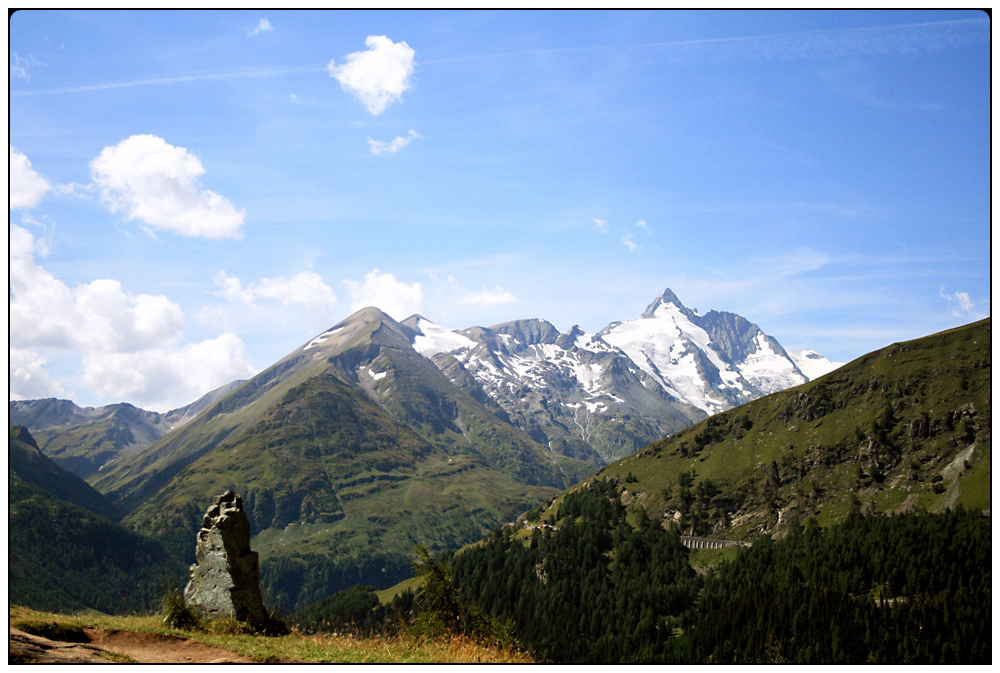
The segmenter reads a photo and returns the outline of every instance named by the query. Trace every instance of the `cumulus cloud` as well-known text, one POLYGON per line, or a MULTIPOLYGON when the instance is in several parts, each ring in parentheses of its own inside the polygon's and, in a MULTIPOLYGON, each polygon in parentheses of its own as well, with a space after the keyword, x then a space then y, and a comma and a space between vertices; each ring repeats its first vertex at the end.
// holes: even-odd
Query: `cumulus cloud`
POLYGON ((414 50, 405 42, 394 43, 389 37, 372 35, 366 38, 367 51, 353 52, 346 57, 346 63, 337 66, 335 59, 328 64, 329 75, 338 80, 343 90, 359 99, 372 115, 380 115, 392 102, 400 100, 403 92, 411 87, 410 78, 414 69, 414 50))
POLYGON ((402 320, 416 313, 422 313, 424 304, 423 291, 419 283, 408 284, 397 280, 392 273, 382 273, 377 268, 366 274, 363 282, 348 280, 343 281, 348 288, 353 312, 369 306, 377 307, 397 320, 402 320))
POLYGON ((635 226, 639 228, 646 229, 648 229, 648 224, 642 219, 641 219, 636 222, 635 226))
POLYGON ((483 291, 478 293, 468 294, 461 298, 460 302, 464 304, 471 304, 483 307, 490 307, 498 305, 513 303, 516 301, 516 297, 511 293, 505 290, 498 285, 494 291, 483 291))
POLYGON ((107 352, 87 353, 83 359, 83 379, 88 388, 107 399, 125 399, 154 410, 165 411, 190 402, 210 391, 232 381, 252 377, 256 372, 245 355, 242 341, 234 334, 224 333, 215 338, 173 349, 155 348, 133 353, 107 352))
POLYGON ((611 229, 607 220, 592 218, 594 223, 594 230, 600 233, 606 233, 611 229))
POLYGON ((9 352, 9 396, 12 400, 35 399, 54 397, 64 398, 68 396, 66 392, 59 384, 55 382, 44 367, 48 360, 34 351, 11 348, 9 352))
POLYGON ((202 190, 197 179, 206 172, 199 159, 185 148, 170 145, 162 138, 152 135, 134 135, 114 146, 105 147, 99 156, 90 162, 92 178, 101 190, 101 200, 111 212, 123 211, 128 220, 137 219, 154 228, 171 231, 187 236, 200 236, 212 239, 241 238, 246 210, 237 211, 226 198, 210 190, 202 190))
POLYGON ((636 243, 633 242, 631 234, 623 234, 620 238, 620 242, 623 246, 627 247, 630 252, 635 250, 638 247, 636 243))
POLYGON ((251 36, 256 35, 263 32, 273 32, 273 27, 270 23, 267 18, 261 18, 256 28, 255 28, 249 33, 251 36))
POLYGON ((953 316, 965 319, 979 320, 986 317, 986 313, 976 310, 976 306, 967 292, 956 292, 953 294, 945 294, 943 286, 939 291, 940 296, 953 305, 951 311, 953 316))
POLYGON ((289 277, 280 276, 260 279, 244 288, 240 279, 229 275, 224 271, 219 271, 214 278, 216 285, 220 287, 222 296, 229 300, 253 306, 255 298, 276 301, 286 306, 295 305, 302 305, 313 311, 328 311, 336 305, 337 297, 331 287, 325 283, 320 275, 314 272, 301 272, 289 277))
POLYGON ((72 289, 35 262, 34 255, 37 247, 30 232, 11 223, 10 234, 10 278, 9 309, 11 346, 15 348, 47 347, 110 351, 134 351, 153 346, 168 346, 180 340, 184 326, 183 312, 176 303, 161 295, 134 294, 124 291, 117 280, 99 279, 72 289))
POLYGON ((9 210, 29 208, 36 206, 51 186, 44 178, 31 167, 31 163, 25 155, 17 151, 11 146, 9 150, 9 210))
POLYGON ((252 367, 243 352, 243 343, 232 334, 224 334, 216 339, 180 346, 186 320, 178 304, 162 295, 134 294, 123 289, 119 280, 100 279, 71 288, 34 261, 38 247, 31 233, 11 223, 9 299, 10 339, 10 376, 12 396, 30 397, 62 394, 62 387, 43 368, 47 361, 39 352, 48 349, 75 353, 82 357, 84 382, 91 392, 116 401, 125 400, 143 404, 148 408, 175 408, 221 385, 252 374, 252 367))
POLYGON ((408 146, 412 140, 422 138, 422 136, 413 130, 410 130, 407 136, 397 136, 390 142, 368 139, 373 154, 378 155, 386 152, 393 153, 408 146))

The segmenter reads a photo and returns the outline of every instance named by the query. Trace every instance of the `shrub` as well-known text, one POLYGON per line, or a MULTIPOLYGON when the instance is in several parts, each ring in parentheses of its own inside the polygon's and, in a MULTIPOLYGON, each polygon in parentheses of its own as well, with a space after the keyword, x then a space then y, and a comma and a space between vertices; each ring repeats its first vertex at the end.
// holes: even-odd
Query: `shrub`
POLYGON ((185 630, 200 629, 201 625, 199 618, 186 604, 182 593, 177 589, 170 589, 163 595, 162 604, 163 623, 170 628, 185 630))

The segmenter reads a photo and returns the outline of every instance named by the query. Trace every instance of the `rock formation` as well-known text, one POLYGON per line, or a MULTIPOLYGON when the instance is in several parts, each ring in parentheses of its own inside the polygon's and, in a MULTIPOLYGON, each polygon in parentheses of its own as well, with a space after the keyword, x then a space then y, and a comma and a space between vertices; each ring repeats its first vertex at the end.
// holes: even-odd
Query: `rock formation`
POLYGON ((206 513, 202 527, 197 536, 196 558, 198 562, 190 568, 191 578, 184 591, 185 601, 192 610, 209 619, 231 617, 257 628, 265 628, 268 623, 268 615, 261 598, 259 575, 258 554, 250 549, 250 529, 241 498, 234 491, 228 491, 213 500, 206 513))

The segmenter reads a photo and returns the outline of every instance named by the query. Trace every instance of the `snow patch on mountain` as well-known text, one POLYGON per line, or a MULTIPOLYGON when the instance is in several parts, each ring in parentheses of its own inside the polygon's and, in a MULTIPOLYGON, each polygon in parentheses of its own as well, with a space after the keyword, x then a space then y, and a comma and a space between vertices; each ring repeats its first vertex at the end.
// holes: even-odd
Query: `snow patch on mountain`
POLYGON ((324 332, 309 342, 302 350, 307 350, 316 347, 323 343, 326 339, 345 328, 343 326, 331 329, 324 332))
POLYGON ((749 383, 766 395, 775 392, 807 382, 811 378, 801 372, 794 361, 777 352, 772 346, 770 339, 762 333, 758 333, 752 340, 756 350, 748 355, 738 366, 739 372, 749 383))
POLYGON ((711 338, 705 330, 693 322, 683 309, 671 302, 661 303, 643 317, 632 321, 620 322, 601 334, 603 340, 625 352, 634 363, 662 386, 668 392, 710 414, 719 412, 731 406, 715 387, 708 384, 699 362, 699 354, 707 358, 716 371, 718 378, 718 388, 731 389, 739 395, 750 395, 752 391, 738 371, 711 347, 711 338))
POLYGON ((801 372, 811 380, 824 375, 842 366, 845 363, 837 362, 833 362, 812 350, 807 349, 803 350, 787 350, 789 357, 793 360, 801 372))
POLYGON ((466 349, 470 350, 476 347, 476 342, 461 334, 456 330, 443 327, 423 318, 417 318, 417 335, 413 341, 413 348, 426 357, 431 357, 438 353, 453 353, 466 349))

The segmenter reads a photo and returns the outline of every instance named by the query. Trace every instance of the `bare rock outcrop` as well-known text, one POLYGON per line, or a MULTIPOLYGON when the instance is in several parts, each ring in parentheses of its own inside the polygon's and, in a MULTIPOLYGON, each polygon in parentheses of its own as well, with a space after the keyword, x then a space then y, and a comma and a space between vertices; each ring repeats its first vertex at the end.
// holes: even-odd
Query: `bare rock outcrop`
POLYGON ((261 597, 258 554, 250 549, 250 528, 248 519, 243 509, 242 499, 233 491, 228 491, 213 500, 206 513, 202 527, 197 536, 196 563, 190 567, 191 578, 184 591, 185 602, 193 611, 208 619, 230 617, 259 629, 266 628, 270 620, 261 597))

